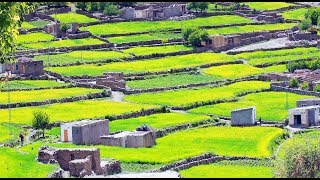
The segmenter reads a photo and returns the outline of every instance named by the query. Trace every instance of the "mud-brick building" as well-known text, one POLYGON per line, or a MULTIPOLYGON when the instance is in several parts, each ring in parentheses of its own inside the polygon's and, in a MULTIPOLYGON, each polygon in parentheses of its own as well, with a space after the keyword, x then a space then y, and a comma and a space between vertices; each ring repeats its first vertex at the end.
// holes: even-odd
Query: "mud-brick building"
POLYGON ((319 112, 320 106, 305 106, 307 107, 302 107, 294 108, 289 110, 289 125, 292 126, 307 127, 317 125, 319 125, 319 112))
POLYGON ((254 107, 247 107, 249 108, 236 109, 232 111, 231 112, 231 125, 235 126, 250 125, 254 125, 254 124, 256 120, 256 108, 254 107))
POLYGON ((121 72, 106 72, 108 73, 104 73, 102 76, 98 76, 96 79, 96 84, 98 85, 102 85, 108 87, 110 87, 112 91, 124 90, 126 87, 125 79, 124 78, 124 74, 121 72))
POLYGON ((44 69, 43 62, 42 60, 34 61, 30 58, 24 57, 20 57, 22 58, 18 58, 16 62, 9 64, 3 64, 0 66, 1 68, 0 72, 2 73, 6 71, 11 71, 12 74, 17 74, 23 76, 36 76, 43 75, 44 73, 44 69))

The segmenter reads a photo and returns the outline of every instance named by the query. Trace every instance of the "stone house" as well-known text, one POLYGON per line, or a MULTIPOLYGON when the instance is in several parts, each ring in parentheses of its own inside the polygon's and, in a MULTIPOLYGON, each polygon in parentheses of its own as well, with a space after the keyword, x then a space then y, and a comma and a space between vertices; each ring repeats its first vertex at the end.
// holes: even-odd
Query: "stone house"
POLYGON ((11 71, 12 74, 17 74, 23 76, 36 76, 43 75, 44 73, 44 69, 43 62, 42 60, 34 61, 30 58, 24 57, 19 57, 16 62, 9 64, 2 64, 0 67, 1 67, 0 72, 2 73, 6 71, 11 71))
POLYGON ((320 106, 306 106, 304 107, 300 107, 294 108, 289 110, 289 125, 292 126, 307 127, 315 125, 319 125, 319 112, 320 106))
POLYGON ((63 35, 62 34, 60 27, 60 21, 55 21, 57 22, 52 22, 49 24, 45 26, 45 29, 46 33, 51 34, 56 37, 59 38, 63 35))
POLYGON ((209 48, 212 49, 216 50, 227 49, 235 47, 241 45, 241 36, 239 35, 210 35, 208 41, 202 42, 201 41, 201 45, 209 48))
POLYGON ((96 79, 96 83, 97 85, 101 85, 112 88, 110 89, 114 91, 120 90, 124 90, 126 88, 126 84, 124 78, 124 74, 121 72, 107 72, 109 73, 105 73, 101 76, 97 76, 96 79))
POLYGON ((254 107, 250 107, 246 108, 238 109, 231 111, 231 125, 236 125, 234 126, 243 125, 254 125, 254 124, 256 120, 256 108, 254 107))
POLYGON ((67 123, 62 123, 61 126, 61 140, 64 142, 72 142, 73 144, 82 145, 100 144, 100 136, 107 135, 109 134, 109 120, 105 119, 103 120, 84 120, 75 122, 67 123))

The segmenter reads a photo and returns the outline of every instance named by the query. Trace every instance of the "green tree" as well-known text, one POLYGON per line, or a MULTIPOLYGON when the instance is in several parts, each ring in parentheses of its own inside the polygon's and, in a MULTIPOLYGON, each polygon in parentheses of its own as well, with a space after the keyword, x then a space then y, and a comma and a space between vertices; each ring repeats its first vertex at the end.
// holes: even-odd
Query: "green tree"
POLYGON ((308 9, 305 15, 305 19, 310 19, 312 24, 313 25, 317 25, 318 23, 318 18, 320 15, 320 8, 313 7, 313 8, 308 9))
POLYGON ((195 47, 201 46, 201 42, 204 41, 206 41, 208 38, 208 33, 205 31, 200 29, 196 29, 196 30, 192 32, 188 38, 188 40, 189 44, 190 44, 195 47))
POLYGON ((87 11, 91 12, 98 11, 99 10, 98 6, 98 2, 91 2, 87 4, 87 11))
POLYGON ((86 10, 87 6, 86 2, 76 2, 76 6, 77 8, 82 10, 86 10))
POLYGON ((107 2, 105 5, 105 10, 104 8, 103 14, 109 16, 115 15, 119 15, 121 12, 117 6, 110 2, 107 2))
POLYGON ((47 126, 48 126, 49 122, 50 119, 48 114, 44 112, 40 111, 36 111, 33 113, 34 117, 32 121, 32 125, 34 129, 42 129, 43 131, 43 137, 44 135, 44 131, 47 126))
POLYGON ((197 10, 198 8, 197 2, 191 2, 187 4, 187 9, 192 10, 197 10))
POLYGON ((301 89, 306 90, 310 89, 309 88, 309 84, 307 82, 303 82, 301 85, 301 89))
POLYGON ((187 27, 183 29, 182 30, 183 39, 186 41, 188 41, 188 39, 191 33, 197 30, 196 29, 195 27, 187 27))
POLYGON ((99 11, 102 11, 103 12, 105 8, 107 2, 99 2, 99 7, 98 5, 99 11))
POLYGON ((310 20, 308 19, 303 19, 299 25, 300 29, 306 31, 304 30, 308 30, 312 25, 310 20))
POLYGON ((298 80, 295 78, 294 78, 290 80, 289 83, 289 87, 292 88, 298 88, 299 84, 298 80))
POLYGON ((197 5, 200 10, 200 11, 204 11, 208 9, 208 7, 209 3, 207 2, 197 2, 197 5))
POLYGON ((0 43, 0 63, 8 62, 14 60, 13 56, 12 58, 12 53, 14 53, 16 49, 17 45, 16 41, 18 33, 18 29, 21 25, 24 19, 24 15, 31 13, 36 7, 39 3, 17 2, 0 2, 0 36, 1 34, 0 43))
POLYGON ((60 31, 66 32, 70 27, 70 25, 65 23, 63 23, 60 28, 62 30, 60 31))
POLYGON ((320 84, 316 84, 313 88, 313 91, 318 92, 320 92, 320 84))

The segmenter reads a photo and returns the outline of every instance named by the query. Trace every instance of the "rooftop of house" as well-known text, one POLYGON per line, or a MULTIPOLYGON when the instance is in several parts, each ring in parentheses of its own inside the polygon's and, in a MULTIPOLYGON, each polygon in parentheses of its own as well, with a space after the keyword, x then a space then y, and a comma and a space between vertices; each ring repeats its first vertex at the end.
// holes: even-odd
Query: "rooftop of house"
POLYGON ((251 110, 252 109, 253 110, 257 107, 253 106, 252 107, 242 108, 237 109, 230 111, 233 112, 242 111, 247 110, 251 110))
POLYGON ((61 126, 73 126, 77 127, 86 125, 93 124, 98 122, 102 122, 107 120, 108 119, 94 120, 86 120, 88 119, 84 120, 78 121, 67 123, 62 123, 61 126))
POLYGON ((320 106, 319 105, 315 105, 313 106, 308 106, 302 107, 298 107, 290 109, 291 110, 302 110, 313 109, 320 108, 320 106))

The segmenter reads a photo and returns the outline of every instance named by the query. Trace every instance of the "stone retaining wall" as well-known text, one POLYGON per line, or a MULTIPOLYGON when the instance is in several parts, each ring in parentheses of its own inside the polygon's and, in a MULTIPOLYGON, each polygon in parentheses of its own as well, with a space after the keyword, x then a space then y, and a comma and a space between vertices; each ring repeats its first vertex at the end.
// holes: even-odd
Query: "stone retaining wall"
POLYGON ((311 91, 296 89, 284 87, 271 83, 270 85, 270 89, 273 91, 283 92, 287 92, 303 95, 315 96, 320 97, 320 92, 311 91))
POLYGON ((57 8, 50 10, 46 10, 41 13, 47 15, 56 14, 67 13, 71 11, 71 7, 59 7, 61 8, 57 8))
MULTIPOLYGON (((62 103, 79 101, 83 100, 101 98, 106 97, 110 97, 111 93, 111 91, 108 91, 104 90, 104 91, 96 93, 91 93, 86 95, 70 97, 59 99, 51 99, 42 101, 24 102, 14 103, 10 104, 10 109, 11 108, 16 108, 30 106, 38 106, 50 104, 57 103, 62 103)), ((3 109, 8 109, 9 107, 9 105, 7 104, 0 104, 0 108, 3 109)))

